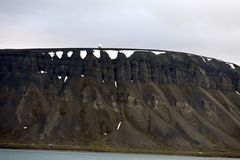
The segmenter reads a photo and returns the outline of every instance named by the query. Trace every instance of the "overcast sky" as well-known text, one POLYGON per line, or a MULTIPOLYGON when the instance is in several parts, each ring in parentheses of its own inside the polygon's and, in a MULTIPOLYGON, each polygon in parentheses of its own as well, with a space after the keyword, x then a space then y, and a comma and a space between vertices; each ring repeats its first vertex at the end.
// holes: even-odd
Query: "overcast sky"
POLYGON ((0 48, 59 47, 96 47, 101 44, 105 47, 125 47, 150 48, 183 51, 216 58, 235 63, 240 65, 240 0, 0 0, 0 48))

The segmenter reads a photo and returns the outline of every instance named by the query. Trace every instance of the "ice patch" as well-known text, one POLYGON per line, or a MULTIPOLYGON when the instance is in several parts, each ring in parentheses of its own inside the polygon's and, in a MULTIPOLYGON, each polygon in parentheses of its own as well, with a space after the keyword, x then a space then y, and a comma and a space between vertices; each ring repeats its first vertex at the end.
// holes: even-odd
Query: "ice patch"
POLYGON ((51 57, 52 58, 53 58, 55 54, 54 52, 50 52, 48 53, 51 57))
POLYGON ((81 76, 82 77, 84 77, 83 73, 81 76))
POLYGON ((237 90, 236 93, 236 94, 240 95, 240 94, 237 90))
POLYGON ((27 126, 25 126, 22 128, 26 130, 27 128, 27 126))
POLYGON ((127 57, 129 57, 136 51, 132 50, 121 50, 120 52, 124 53, 126 56, 127 57))
POLYGON ((106 51, 111 59, 116 59, 118 54, 118 51, 114 50, 106 50, 106 51))
POLYGON ((117 127, 117 130, 119 130, 121 125, 121 123, 120 121, 117 127))
POLYGON ((87 53, 85 50, 84 51, 80 51, 80 57, 83 59, 86 57, 87 53))
POLYGON ((93 54, 96 58, 100 58, 100 50, 94 50, 93 54))
POLYGON ((61 79, 63 77, 59 76, 58 75, 58 79, 61 79))
POLYGON ((229 63, 227 64, 233 69, 235 69, 235 66, 233 64, 229 63))
POLYGON ((115 80, 115 86, 117 89, 118 85, 117 87, 117 82, 115 80))
POLYGON ((63 54, 63 51, 57 51, 56 54, 59 59, 61 59, 63 54))
POLYGON ((68 77, 67 75, 64 79, 64 83, 67 81, 68 77))
POLYGON ((167 52, 163 51, 150 51, 153 53, 157 55, 161 54, 165 54, 167 52))
POLYGON ((204 62, 206 62, 205 58, 201 57, 204 62))
POLYGON ((73 53, 73 51, 69 51, 67 54, 68 57, 71 57, 73 53))

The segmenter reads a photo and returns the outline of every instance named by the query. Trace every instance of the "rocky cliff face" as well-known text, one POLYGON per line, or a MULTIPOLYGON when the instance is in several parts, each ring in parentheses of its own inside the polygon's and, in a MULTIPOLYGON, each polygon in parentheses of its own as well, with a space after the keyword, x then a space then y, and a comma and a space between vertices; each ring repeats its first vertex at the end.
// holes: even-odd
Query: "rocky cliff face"
POLYGON ((130 57, 126 57, 120 50, 116 59, 111 59, 105 49, 100 49, 100 57, 98 58, 93 54, 97 49, 86 48, 82 49, 70 48, 71 49, 37 49, 15 50, 0 50, 0 142, 9 142, 69 144, 89 145, 97 143, 117 147, 144 148, 150 149, 164 146, 176 148, 217 150, 222 149, 233 149, 240 150, 240 66, 210 58, 184 53, 164 51, 157 55, 152 50, 136 50, 130 57), (80 51, 87 51, 85 59, 81 58, 80 51))

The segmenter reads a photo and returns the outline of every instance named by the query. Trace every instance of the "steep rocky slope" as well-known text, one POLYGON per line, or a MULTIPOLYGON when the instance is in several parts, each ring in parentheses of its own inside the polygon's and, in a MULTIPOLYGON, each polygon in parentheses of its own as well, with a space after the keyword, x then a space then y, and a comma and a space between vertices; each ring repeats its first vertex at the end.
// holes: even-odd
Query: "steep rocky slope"
POLYGON ((162 147, 167 147, 179 149, 195 149, 220 150, 225 149, 240 150, 240 67, 236 65, 210 58, 184 53, 164 51, 157 55, 150 50, 137 50, 128 58, 120 51, 116 59, 111 59, 105 50, 101 49, 99 58, 94 56, 93 51, 98 49, 85 48, 79 49, 75 48, 65 49, 36 49, 14 50, 0 50, 0 142, 39 143, 86 145, 99 144, 115 147, 121 147, 155 149, 162 147), (87 55, 83 60, 80 55, 80 50, 87 50, 87 55))

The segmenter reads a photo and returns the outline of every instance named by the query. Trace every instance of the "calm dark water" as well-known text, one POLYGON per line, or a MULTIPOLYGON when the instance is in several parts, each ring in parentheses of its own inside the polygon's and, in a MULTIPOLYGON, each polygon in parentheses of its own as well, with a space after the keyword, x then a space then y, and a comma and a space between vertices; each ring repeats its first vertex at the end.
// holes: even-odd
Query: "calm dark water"
POLYGON ((234 158, 209 158, 195 157, 175 156, 151 155, 141 154, 130 154, 110 153, 106 153, 86 152, 62 151, 53 151, 33 150, 20 150, 4 149, 0 149, 0 160, 230 160, 234 158))

